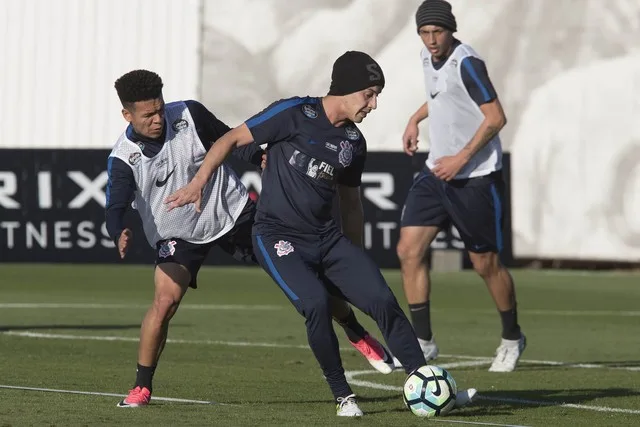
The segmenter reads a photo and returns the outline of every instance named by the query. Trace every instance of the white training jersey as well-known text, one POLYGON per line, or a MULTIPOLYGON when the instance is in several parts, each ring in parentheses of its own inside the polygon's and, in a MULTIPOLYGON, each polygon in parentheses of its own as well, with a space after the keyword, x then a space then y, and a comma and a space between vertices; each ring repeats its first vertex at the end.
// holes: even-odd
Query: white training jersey
MULTIPOLYGON (((462 61, 468 57, 482 58, 467 44, 461 44, 456 47, 445 63, 438 70, 433 67, 431 54, 426 47, 422 49, 421 55, 423 66, 429 118, 429 131, 430 147, 429 154, 426 164, 431 170, 434 166, 437 159, 444 156, 453 156, 462 150, 471 140, 484 119, 484 115, 476 103, 469 94, 464 84, 461 73, 462 61)), ((487 175, 502 168, 502 149, 499 135, 495 135, 465 166, 456 177, 456 179, 475 177, 487 175)))
POLYGON ((139 212, 147 240, 153 248, 159 240, 175 238, 198 244, 208 243, 220 237, 232 229, 248 200, 247 190, 231 168, 223 163, 213 175, 203 190, 201 213, 197 213, 193 203, 168 212, 164 201, 166 197, 189 183, 204 160, 206 151, 197 133, 195 124, 187 106, 183 101, 165 104, 166 135, 164 144, 160 152, 152 158, 145 157, 137 144, 128 139, 125 132, 119 138, 110 155, 122 160, 132 169, 136 185, 134 206, 139 212))

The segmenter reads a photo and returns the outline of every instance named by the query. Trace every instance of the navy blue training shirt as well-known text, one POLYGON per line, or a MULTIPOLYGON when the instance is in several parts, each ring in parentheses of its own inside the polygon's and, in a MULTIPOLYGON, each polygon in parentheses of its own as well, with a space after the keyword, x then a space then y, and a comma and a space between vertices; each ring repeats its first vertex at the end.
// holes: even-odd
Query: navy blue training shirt
MULTIPOLYGON (((462 80, 470 96, 478 106, 492 101, 497 98, 497 94, 493 85, 489 77, 485 62, 476 57, 467 57, 462 61, 460 69, 462 80)), ((448 57, 436 62, 432 57, 432 64, 435 69, 439 69, 445 64, 448 57)), ((458 40, 454 39, 451 52, 462 43, 458 40)))
POLYGON ((285 232, 300 234, 320 234, 337 226, 331 212, 337 184, 353 187, 359 187, 366 158, 366 142, 357 126, 351 122, 339 127, 334 126, 327 117, 322 105, 322 98, 310 97, 296 97, 278 101, 245 122, 257 145, 267 144, 267 165, 262 176, 262 192, 257 206, 256 227, 257 231, 279 229, 285 232))
MULTIPOLYGON (((108 178, 106 190, 106 225, 109 235, 116 243, 124 227, 123 218, 127 208, 133 200, 136 185, 133 173, 129 165, 117 158, 110 157, 107 164, 108 178)), ((185 101, 194 122, 197 133, 206 150, 210 149, 214 142, 231 129, 220 120, 203 105, 199 102, 192 100, 185 101)), ((127 138, 139 145, 144 156, 151 158, 158 154, 164 144, 167 125, 165 122, 163 133, 159 138, 152 140, 137 134, 130 124, 126 130, 127 138)), ((258 145, 249 145, 234 150, 232 154, 237 157, 256 166, 260 167, 262 151, 258 145)))

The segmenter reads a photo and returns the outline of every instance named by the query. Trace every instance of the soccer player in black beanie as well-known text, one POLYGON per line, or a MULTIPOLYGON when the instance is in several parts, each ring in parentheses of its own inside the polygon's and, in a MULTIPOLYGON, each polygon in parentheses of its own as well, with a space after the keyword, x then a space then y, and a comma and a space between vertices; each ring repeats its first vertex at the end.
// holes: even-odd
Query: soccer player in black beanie
POLYGON ((428 99, 410 118, 403 136, 404 151, 411 156, 416 152, 420 122, 429 117, 429 132, 430 150, 426 166, 416 179, 408 194, 401 219, 401 230, 397 250, 401 264, 404 291, 409 305, 412 321, 426 360, 435 359, 439 351, 433 336, 430 318, 430 284, 429 269, 424 260, 426 252, 439 231, 451 222, 459 232, 474 268, 485 282, 499 312, 502 324, 502 340, 496 351, 496 356, 489 370, 493 372, 513 372, 527 343, 518 323, 515 290, 511 274, 500 262, 499 254, 503 245, 502 237, 504 186, 501 173, 502 165, 502 150, 499 132, 506 123, 506 117, 482 59, 471 47, 454 38, 453 33, 457 31, 457 23, 450 4, 443 0, 426 0, 419 7, 415 15, 417 31, 425 46, 421 53, 428 99))
MULTIPOLYGON (((330 295, 337 294, 375 320, 391 350, 400 360, 405 371, 409 373, 426 363, 412 327, 378 268, 363 250, 363 212, 359 189, 366 158, 366 140, 356 125, 377 107, 377 99, 385 84, 384 74, 378 63, 365 53, 349 51, 335 61, 329 93, 323 97, 295 97, 277 101, 216 141, 192 181, 165 200, 171 209, 200 201, 203 186, 235 147, 267 144, 268 160, 262 176, 262 193, 258 203, 253 234, 255 254, 262 266, 305 320, 309 344, 334 397, 337 416, 356 417, 363 414, 346 379, 339 353, 338 342, 331 322, 330 295), (340 229, 332 214, 333 199, 339 197, 342 222, 340 229)), ((380 363, 393 364, 392 356, 381 347, 380 363)))

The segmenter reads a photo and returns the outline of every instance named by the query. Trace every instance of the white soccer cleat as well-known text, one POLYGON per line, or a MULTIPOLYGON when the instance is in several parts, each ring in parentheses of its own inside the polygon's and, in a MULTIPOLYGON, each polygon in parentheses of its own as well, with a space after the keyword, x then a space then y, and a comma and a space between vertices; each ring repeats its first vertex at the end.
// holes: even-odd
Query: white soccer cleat
POLYGON ((522 333, 520 339, 516 340, 510 340, 502 339, 500 346, 497 348, 495 357, 492 364, 489 369, 489 372, 512 372, 515 368, 520 357, 526 347, 526 337, 522 333))
POLYGON ((461 408, 468 405, 472 403, 477 393, 477 389, 471 388, 470 389, 458 391, 456 394, 456 396, 454 408, 461 408))
MULTIPOLYGON (((421 348, 424 355, 425 360, 427 363, 431 360, 436 359, 439 353, 439 350, 435 341, 435 338, 432 336, 431 340, 425 340, 418 337, 418 342, 421 348)), ((394 356, 393 362, 395 368, 403 368, 401 362, 394 356)))
POLYGON ((426 362, 428 362, 431 360, 436 359, 439 353, 439 350, 435 341, 435 338, 432 336, 431 340, 426 340, 418 338, 419 343, 425 358, 426 362))
POLYGON ((337 406, 336 404, 337 412, 337 416, 348 417, 359 417, 363 416, 363 413, 356 403, 355 394, 352 394, 346 397, 341 397, 337 399, 337 406))

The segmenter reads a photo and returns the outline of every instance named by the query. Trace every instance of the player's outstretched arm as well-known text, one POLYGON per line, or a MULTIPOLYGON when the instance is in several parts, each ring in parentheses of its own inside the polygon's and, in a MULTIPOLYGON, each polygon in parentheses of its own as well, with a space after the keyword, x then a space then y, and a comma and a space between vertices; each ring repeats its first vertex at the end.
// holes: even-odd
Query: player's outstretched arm
POLYGON ((175 208, 194 203, 197 212, 201 212, 201 202, 202 190, 213 174, 220 166, 235 148, 247 145, 253 142, 253 136, 245 123, 233 129, 226 133, 214 143, 212 147, 207 153, 203 162, 195 176, 188 185, 178 190, 165 199, 165 203, 169 211, 175 208))

